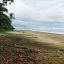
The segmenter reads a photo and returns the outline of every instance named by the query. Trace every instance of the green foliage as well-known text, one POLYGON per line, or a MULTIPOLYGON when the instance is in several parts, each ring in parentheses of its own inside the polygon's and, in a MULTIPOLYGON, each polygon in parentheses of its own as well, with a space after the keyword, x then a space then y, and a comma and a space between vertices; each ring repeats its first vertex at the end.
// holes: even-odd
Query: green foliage
POLYGON ((4 12, 8 12, 8 10, 4 7, 2 3, 0 3, 0 10, 1 14, 4 10, 4 12))
POLYGON ((12 25, 11 24, 12 20, 10 20, 14 17, 12 15, 11 18, 9 17, 5 14, 4 13, 4 12, 8 12, 8 10, 4 7, 2 3, 0 3, 0 31, 3 30, 13 30, 14 29, 12 25))
POLYGON ((7 2, 10 1, 11 2, 10 5, 13 1, 14 3, 14 0, 3 0, 3 4, 6 5, 7 5, 7 2))

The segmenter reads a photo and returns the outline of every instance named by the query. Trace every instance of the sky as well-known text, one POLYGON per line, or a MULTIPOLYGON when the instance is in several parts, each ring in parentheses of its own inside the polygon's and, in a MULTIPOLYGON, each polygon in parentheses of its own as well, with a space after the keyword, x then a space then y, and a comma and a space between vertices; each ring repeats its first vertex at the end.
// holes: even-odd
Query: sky
POLYGON ((16 19, 14 21, 13 19, 12 25, 18 30, 24 30, 22 29, 27 30, 41 31, 52 32, 60 32, 64 33, 64 0, 15 0, 13 1, 15 2, 10 5, 6 6, 9 10, 9 14, 10 12, 14 13, 14 15, 16 19))

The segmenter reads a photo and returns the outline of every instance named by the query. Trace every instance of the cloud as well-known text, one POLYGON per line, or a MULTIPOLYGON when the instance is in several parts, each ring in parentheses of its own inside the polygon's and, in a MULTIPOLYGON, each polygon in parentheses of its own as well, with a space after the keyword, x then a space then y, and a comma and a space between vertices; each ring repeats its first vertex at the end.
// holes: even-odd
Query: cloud
POLYGON ((64 21, 64 0, 15 0, 14 4, 11 5, 11 10, 9 5, 8 4, 8 9, 13 12, 15 13, 15 17, 18 19, 25 20, 26 19, 27 20, 31 19, 29 20, 42 21, 64 21))
POLYGON ((0 0, 1 4, 2 2, 2 0, 0 0))

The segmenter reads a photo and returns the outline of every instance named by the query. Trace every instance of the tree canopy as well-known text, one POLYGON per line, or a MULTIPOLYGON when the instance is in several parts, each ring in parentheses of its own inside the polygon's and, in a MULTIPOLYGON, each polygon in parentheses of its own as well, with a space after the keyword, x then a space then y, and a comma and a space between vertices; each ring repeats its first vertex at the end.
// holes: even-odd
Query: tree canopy
POLYGON ((6 4, 7 6, 7 2, 10 1, 11 3, 15 1, 13 0, 3 0, 3 4, 6 4))
POLYGON ((11 1, 12 3, 12 0, 3 0, 3 3, 0 3, 0 31, 3 30, 13 30, 14 29, 12 25, 11 24, 12 20, 10 19, 14 18, 12 12, 8 17, 4 12, 8 13, 8 9, 4 7, 4 4, 7 4, 8 1, 11 1))

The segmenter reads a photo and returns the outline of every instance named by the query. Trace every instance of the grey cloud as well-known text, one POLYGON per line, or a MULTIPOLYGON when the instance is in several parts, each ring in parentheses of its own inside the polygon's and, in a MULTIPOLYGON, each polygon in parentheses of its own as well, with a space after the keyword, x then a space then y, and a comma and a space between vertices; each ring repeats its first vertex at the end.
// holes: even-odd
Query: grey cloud
POLYGON ((11 11, 15 13, 15 17, 18 19, 21 19, 22 21, 22 17, 24 19, 30 18, 31 20, 40 21, 57 21, 55 20, 59 21, 63 21, 64 19, 64 0, 15 0, 14 4, 11 5, 11 10, 9 4, 7 8, 11 11))

